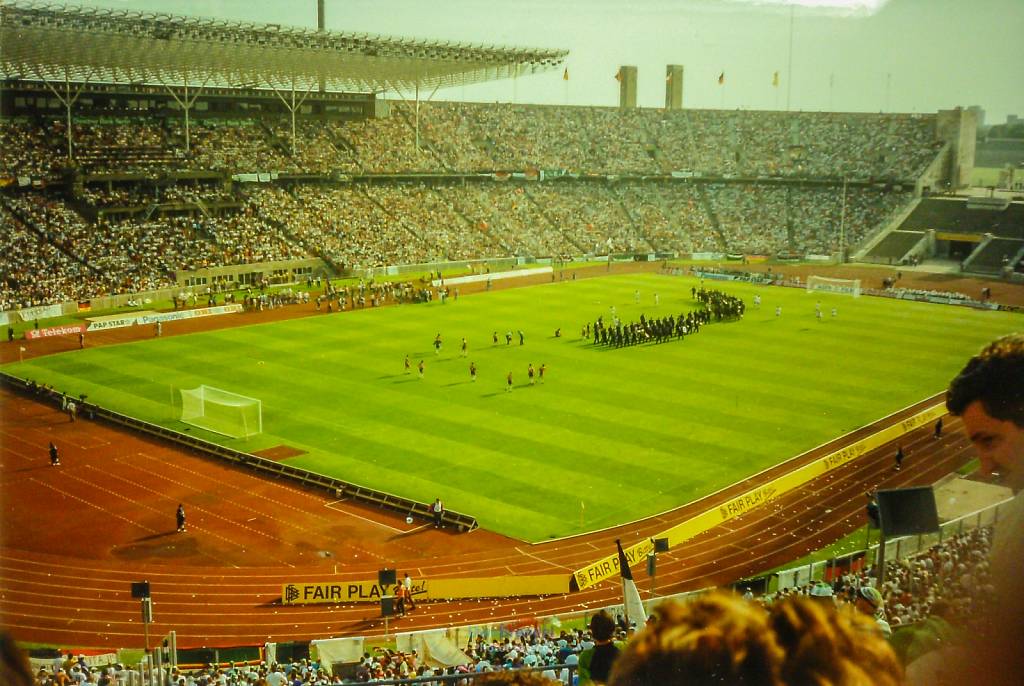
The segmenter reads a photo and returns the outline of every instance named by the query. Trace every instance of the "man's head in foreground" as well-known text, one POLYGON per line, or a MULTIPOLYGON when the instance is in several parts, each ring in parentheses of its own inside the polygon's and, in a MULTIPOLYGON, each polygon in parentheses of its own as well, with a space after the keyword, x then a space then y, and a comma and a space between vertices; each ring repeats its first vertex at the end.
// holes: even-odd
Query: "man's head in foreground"
POLYGON ((979 354, 972 358, 951 383, 947 393, 947 406, 950 412, 961 417, 968 436, 977 450, 983 472, 999 474, 1004 484, 1016 492, 1024 490, 1024 334, 1017 333, 1002 337, 989 344, 979 354))

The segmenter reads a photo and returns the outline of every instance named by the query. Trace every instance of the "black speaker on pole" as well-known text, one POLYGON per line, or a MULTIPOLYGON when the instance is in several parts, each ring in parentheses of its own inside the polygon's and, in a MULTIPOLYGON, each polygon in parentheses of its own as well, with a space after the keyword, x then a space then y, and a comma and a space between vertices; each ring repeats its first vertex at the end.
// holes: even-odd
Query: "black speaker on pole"
POLYGON ((655 552, 667 552, 669 549, 669 538, 656 538, 654 540, 655 552))
POLYGON ((886 538, 933 533, 939 531, 939 525, 934 492, 931 486, 886 490, 879 490, 876 495, 878 506, 881 529, 886 538))
POLYGON ((381 617, 387 617, 394 616, 395 612, 394 600, 395 600, 393 596, 388 596, 380 598, 381 617))
POLYGON ((388 569, 386 568, 378 571, 378 584, 381 586, 395 585, 397 578, 396 569, 388 569))
POLYGON ((150 585, 148 581, 143 581, 141 582, 131 582, 131 597, 134 599, 150 598, 150 585))

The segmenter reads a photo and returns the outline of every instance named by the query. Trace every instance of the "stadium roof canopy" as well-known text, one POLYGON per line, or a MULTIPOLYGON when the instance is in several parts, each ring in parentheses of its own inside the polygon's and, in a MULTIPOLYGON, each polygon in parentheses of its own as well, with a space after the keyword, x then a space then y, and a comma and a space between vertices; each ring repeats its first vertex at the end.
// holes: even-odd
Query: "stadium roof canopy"
POLYGON ((457 86, 557 69, 569 52, 565 50, 518 48, 414 39, 199 18, 171 14, 73 6, 33 2, 0 2, 0 66, 5 78, 117 83, 209 86, 312 90, 322 83, 325 90, 367 92, 457 86))

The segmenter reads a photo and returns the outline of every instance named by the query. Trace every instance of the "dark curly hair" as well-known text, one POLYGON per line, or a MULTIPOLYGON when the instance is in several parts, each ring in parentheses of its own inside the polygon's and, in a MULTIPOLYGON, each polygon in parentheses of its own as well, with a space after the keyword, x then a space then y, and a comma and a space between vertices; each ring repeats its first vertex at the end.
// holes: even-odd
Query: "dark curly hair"
POLYGON ((946 406, 952 414, 960 416, 973 401, 980 401, 986 413, 994 419, 1011 422, 1024 429, 1024 334, 1016 333, 1001 337, 988 345, 968 362, 958 375, 951 382, 946 395, 946 406))
POLYGON ((768 626, 768 618, 763 609, 726 592, 713 592, 685 604, 672 601, 664 602, 655 609, 656 620, 633 638, 614 664, 609 682, 613 686, 641 686, 682 683, 698 686, 722 685, 767 686, 783 686, 780 676, 783 652, 768 626))

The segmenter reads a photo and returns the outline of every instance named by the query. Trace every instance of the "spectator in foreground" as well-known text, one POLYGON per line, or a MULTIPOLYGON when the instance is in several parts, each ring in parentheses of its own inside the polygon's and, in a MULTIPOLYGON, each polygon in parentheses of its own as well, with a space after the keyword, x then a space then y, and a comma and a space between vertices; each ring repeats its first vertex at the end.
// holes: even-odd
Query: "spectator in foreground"
POLYGON ((903 668, 890 646, 877 629, 872 619, 852 611, 837 611, 822 603, 794 595, 773 607, 770 616, 770 624, 775 637, 784 653, 784 657, 781 673, 783 683, 793 686, 809 684, 853 686, 896 686, 904 683, 903 668))
POLYGON ((31 686, 33 682, 32 670, 26 655, 17 645, 13 638, 4 631, 0 631, 0 684, 12 686, 31 686))
POLYGON ((1024 628, 1024 577, 1017 568, 1024 557, 1024 334, 1016 333, 996 339, 970 360, 950 384, 946 399, 948 410, 963 421, 965 432, 977 451, 982 471, 996 476, 1016 494, 1010 504, 1001 510, 991 550, 991 576, 995 590, 995 602, 989 614, 965 644, 928 655, 935 669, 915 671, 911 684, 962 684, 968 679, 983 679, 985 684, 1019 684, 1024 672, 1024 656, 1019 648, 1019 638, 1024 628))
POLYGON ((879 590, 871 586, 863 585, 857 590, 854 602, 856 609, 866 616, 872 618, 882 636, 887 639, 891 638, 892 630, 885 617, 883 596, 879 590))
MULTIPOLYGON (((1020 493, 1024 488, 1024 334, 1017 333, 999 338, 973 357, 951 383, 947 393, 947 406, 951 413, 961 417, 968 437, 977 450, 983 472, 998 474, 1002 482, 1016 493, 1015 510, 1019 511, 1020 493)), ((996 549, 1000 542, 997 534, 996 549)))
POLYGON ((621 652, 619 647, 613 640, 616 627, 616 623, 606 611, 602 610, 592 617, 589 626, 595 645, 582 651, 579 656, 579 684, 583 686, 590 684, 602 684, 607 683, 614 662, 621 652))
POLYGON ((613 668, 610 686, 646 686, 650 684, 721 684, 752 686, 898 686, 904 683, 902 667, 888 643, 879 635, 870 619, 851 611, 838 611, 827 605, 798 595, 777 603, 769 615, 762 607, 719 590, 686 604, 667 602, 656 608, 656 621, 633 639, 613 668))
POLYGON ((613 686, 646 686, 650 684, 732 684, 774 686, 783 686, 780 676, 783 653, 768 624, 768 617, 762 609, 733 595, 722 592, 713 592, 688 603, 664 602, 656 608, 654 621, 632 639, 614 665, 609 683, 613 686))

